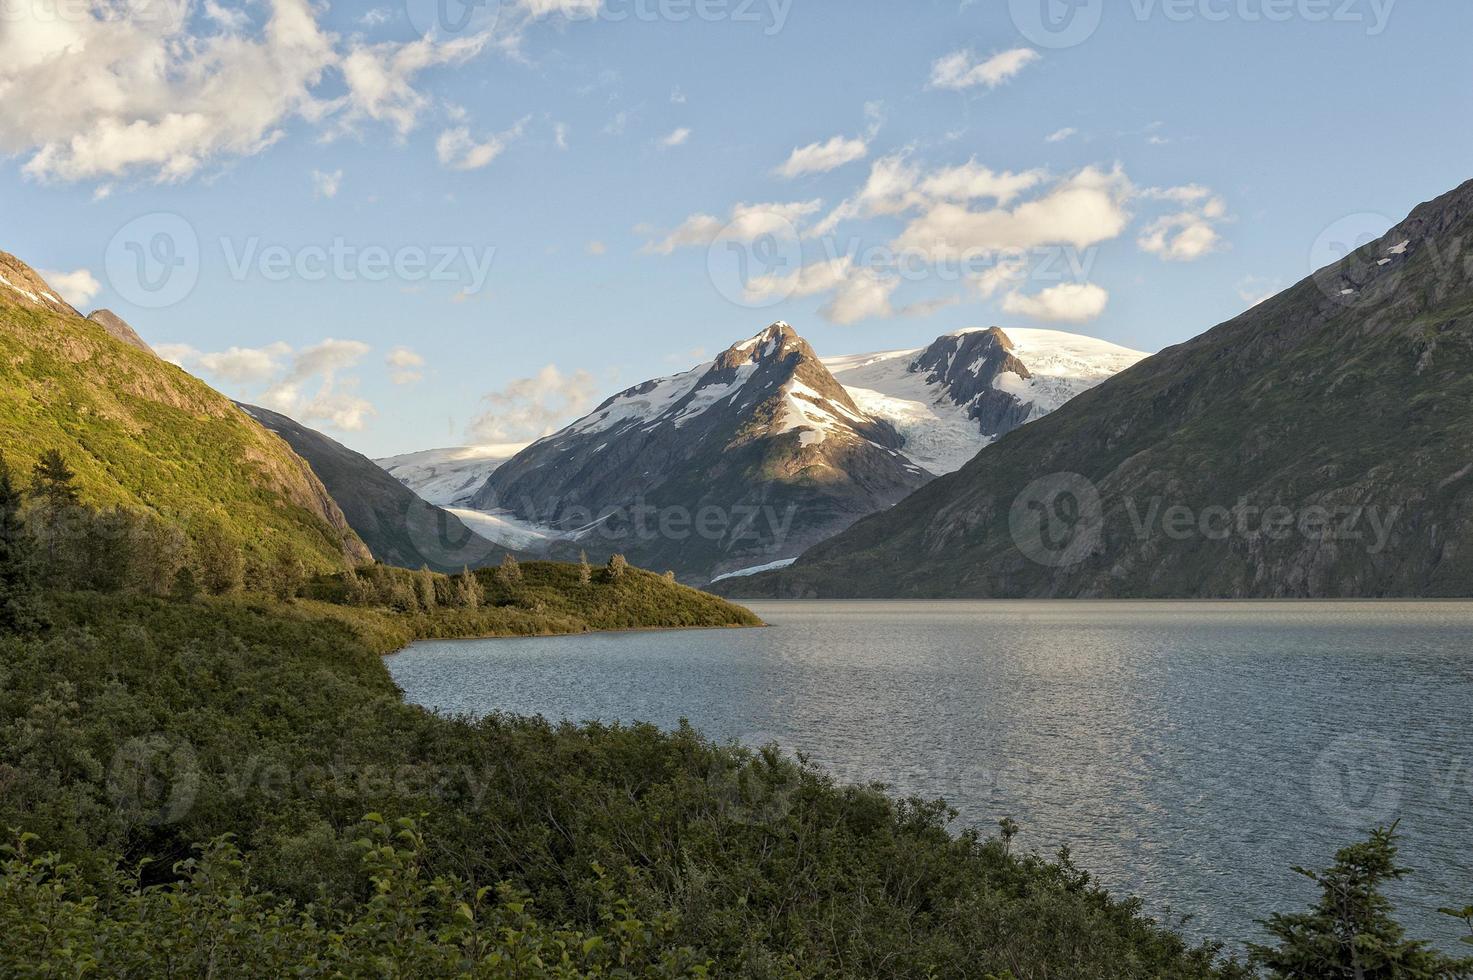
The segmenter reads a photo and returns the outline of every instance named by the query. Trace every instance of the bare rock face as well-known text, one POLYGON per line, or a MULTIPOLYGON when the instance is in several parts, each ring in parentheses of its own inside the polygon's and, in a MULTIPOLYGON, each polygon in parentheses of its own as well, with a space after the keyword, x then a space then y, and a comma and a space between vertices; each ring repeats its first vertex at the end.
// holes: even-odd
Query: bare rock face
POLYGON ((1025 381, 1033 377, 1026 365, 1013 354, 1013 343, 1001 329, 994 327, 987 330, 948 335, 940 338, 918 356, 909 369, 913 372, 926 375, 927 383, 944 386, 948 396, 955 404, 966 407, 984 435, 996 438, 1024 424, 1032 413, 1032 405, 997 386, 998 377, 1010 373, 1025 381))
POLYGON ((116 314, 109 310, 99 309, 88 315, 87 319, 99 325, 116 339, 152 354, 153 350, 136 332, 129 324, 116 314))
MULTIPOLYGON (((959 471, 936 480, 894 508, 863 520, 781 572, 723 583, 733 595, 829 597, 1440 597, 1473 595, 1473 269, 1473 186, 1472 182, 1417 209, 1387 235, 1229 322, 1142 362, 995 442, 959 471)), ((931 358, 933 371, 965 360, 931 358)))

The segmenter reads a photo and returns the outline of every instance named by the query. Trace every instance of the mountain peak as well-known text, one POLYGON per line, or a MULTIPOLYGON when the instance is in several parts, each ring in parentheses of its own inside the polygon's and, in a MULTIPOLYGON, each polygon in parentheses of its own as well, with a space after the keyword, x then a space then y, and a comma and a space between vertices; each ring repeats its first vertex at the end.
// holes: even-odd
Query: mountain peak
POLYGON ((82 315, 59 296, 36 271, 14 256, 5 252, 0 252, 0 306, 17 306, 77 317, 82 315))
POLYGON ((129 324, 112 311, 105 309, 99 309, 88 315, 87 319, 101 326, 105 331, 116 339, 153 354, 152 349, 136 332, 129 324))

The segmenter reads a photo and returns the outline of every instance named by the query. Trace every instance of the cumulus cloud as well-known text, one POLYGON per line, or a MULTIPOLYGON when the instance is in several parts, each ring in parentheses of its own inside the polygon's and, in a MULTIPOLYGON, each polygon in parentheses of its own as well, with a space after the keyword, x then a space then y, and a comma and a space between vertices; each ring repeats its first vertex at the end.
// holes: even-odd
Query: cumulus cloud
POLYGON ((1228 219, 1226 203, 1208 188, 1193 184, 1179 187, 1147 189, 1141 193, 1143 198, 1170 202, 1183 206, 1182 210, 1156 218, 1143 228, 1136 242, 1141 249, 1166 261, 1192 262, 1220 250, 1225 246, 1216 225, 1228 219))
POLYGON ((977 60, 971 51, 958 51, 939 59, 933 63, 930 84, 931 88, 960 91, 979 86, 994 88, 1013 78, 1029 65, 1041 58, 1037 51, 1026 47, 1003 52, 981 61, 977 60))
POLYGON ((1082 248, 1119 237, 1130 222, 1131 184, 1120 167, 1108 172, 1090 166, 1048 188, 1042 195, 1013 206, 977 209, 950 199, 938 199, 904 228, 896 243, 900 250, 920 254, 938 261, 1009 250, 1029 249, 1047 245, 1065 245, 1082 248))
POLYGON ((487 410, 472 420, 468 428, 469 438, 478 443, 524 442, 548 436, 592 408, 596 391, 596 380, 590 372, 581 370, 566 374, 550 363, 534 376, 514 380, 505 386, 484 396, 487 410))
POLYGON ((340 188, 344 172, 340 169, 332 172, 313 170, 311 175, 313 184, 314 196, 321 198, 332 198, 336 196, 340 188))
POLYGON ((771 272, 752 278, 746 283, 745 294, 748 301, 754 303, 762 303, 775 298, 801 298, 829 291, 846 283, 853 270, 853 259, 847 256, 810 264, 791 273, 771 272))
POLYGON ((79 269, 71 272, 53 271, 39 271, 39 275, 69 304, 80 309, 90 302, 101 291, 101 284, 88 269, 79 269))
POLYGON ((812 236, 828 235, 843 221, 858 218, 901 215, 909 211, 922 210, 947 201, 961 204, 987 199, 998 205, 1005 205, 1046 180, 1045 171, 996 172, 972 159, 964 164, 927 171, 901 153, 879 159, 872 166, 866 182, 857 195, 843 202, 809 231, 812 236))
POLYGON ((365 121, 382 122, 401 138, 415 128, 429 100, 415 88, 416 76, 430 67, 465 62, 487 46, 488 36, 367 44, 358 38, 344 40, 318 24, 322 10, 307 0, 267 0, 260 15, 254 7, 208 9, 202 21, 188 18, 189 4, 167 0, 139 1, 121 15, 114 3, 72 4, 74 16, 56 17, 39 4, 14 4, 0 37, 0 153, 25 156, 24 173, 41 180, 80 181, 143 175, 163 182, 188 179, 213 162, 256 154, 280 140, 293 120, 323 127, 326 136, 354 130, 365 121))
POLYGON ((344 373, 355 367, 372 348, 360 341, 328 339, 299 351, 282 341, 259 348, 232 347, 220 352, 202 352, 183 344, 162 344, 156 348, 160 356, 190 371, 202 373, 240 389, 244 399, 289 416, 304 424, 321 423, 343 431, 361 431, 376 411, 372 404, 356 394, 358 380, 344 373))
POLYGON ((390 351, 384 360, 390 369, 390 380, 397 385, 407 385, 417 383, 423 379, 423 368, 425 361, 423 356, 406 347, 400 346, 390 351))
POLYGON ((509 129, 480 141, 473 138, 468 127, 457 127, 443 131, 436 140, 436 153, 439 163, 448 169, 459 171, 468 171, 483 168, 500 156, 511 143, 522 137, 527 120, 523 119, 509 129))
POLYGON ((809 174, 828 172, 855 161, 863 159, 868 155, 868 144, 863 140, 836 136, 825 142, 816 142, 807 146, 794 149, 786 162, 775 171, 779 176, 790 179, 809 174))
POLYGON ((682 127, 676 129, 660 140, 661 147, 670 148, 678 147, 687 143, 691 135, 691 129, 682 127))
POLYGON ((1102 314, 1108 304, 1109 294, 1104 288, 1091 283, 1064 283, 1043 290, 1037 294, 1027 295, 1017 292, 1010 293, 1004 298, 1002 307, 1005 312, 1048 322, 1079 324, 1089 322, 1102 314))
POLYGON ((763 235, 769 234, 791 237, 803 219, 817 212, 822 206, 821 199, 803 202, 736 204, 726 219, 703 213, 691 215, 661 240, 647 243, 643 251, 667 255, 682 247, 706 247, 723 237, 736 241, 750 242, 763 235))

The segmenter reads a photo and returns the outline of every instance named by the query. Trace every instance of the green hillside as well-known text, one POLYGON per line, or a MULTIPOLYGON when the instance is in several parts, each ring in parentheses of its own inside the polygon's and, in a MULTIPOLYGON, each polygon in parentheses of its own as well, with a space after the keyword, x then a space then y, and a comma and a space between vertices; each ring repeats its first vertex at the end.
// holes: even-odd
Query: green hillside
POLYGON ((44 451, 58 450, 73 470, 84 502, 97 507, 117 506, 152 513, 195 539, 221 535, 243 551, 247 564, 290 553, 310 569, 329 570, 370 556, 308 466, 283 443, 202 382, 143 349, 116 339, 99 323, 85 319, 59 299, 34 272, 12 256, 0 252, 0 449, 18 472, 27 473, 44 451))

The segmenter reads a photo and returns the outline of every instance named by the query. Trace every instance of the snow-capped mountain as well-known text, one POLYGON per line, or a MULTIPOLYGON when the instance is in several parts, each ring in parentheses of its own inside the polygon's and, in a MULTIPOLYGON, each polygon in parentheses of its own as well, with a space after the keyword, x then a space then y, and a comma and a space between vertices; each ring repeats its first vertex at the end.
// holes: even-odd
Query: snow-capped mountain
POLYGON ((790 325, 779 322, 689 372, 640 384, 612 397, 583 419, 536 443, 493 473, 470 506, 554 529, 568 539, 561 546, 599 554, 623 551, 633 563, 659 570, 670 568, 692 582, 795 555, 862 517, 897 502, 933 477, 901 452, 902 438, 891 424, 864 411, 790 325))
POLYGON ((526 448, 524 444, 499 444, 427 450, 374 460, 378 465, 429 503, 448 508, 464 506, 484 484, 492 472, 526 448))
POLYGON ((863 411, 890 423, 903 437, 902 453, 931 473, 941 475, 955 471, 971 460, 980 450, 1018 426, 1045 416, 1076 396, 1145 358, 1146 354, 1090 337, 1043 329, 1000 329, 995 327, 966 330, 942 336, 926 348, 825 358, 824 363, 863 411))
POLYGON ((635 564, 676 570, 689 581, 703 581, 790 559, 862 517, 890 506, 936 476, 959 469, 983 447, 1147 356, 1102 341, 1055 331, 979 329, 944 335, 925 348, 820 359, 790 325, 780 322, 687 372, 637 385, 608 399, 593 412, 493 469, 476 492, 467 490, 477 454, 421 453, 381 463, 432 502, 443 503, 483 534, 522 550, 543 548, 554 554, 625 552, 635 564), (694 527, 703 513, 710 526, 694 527))

